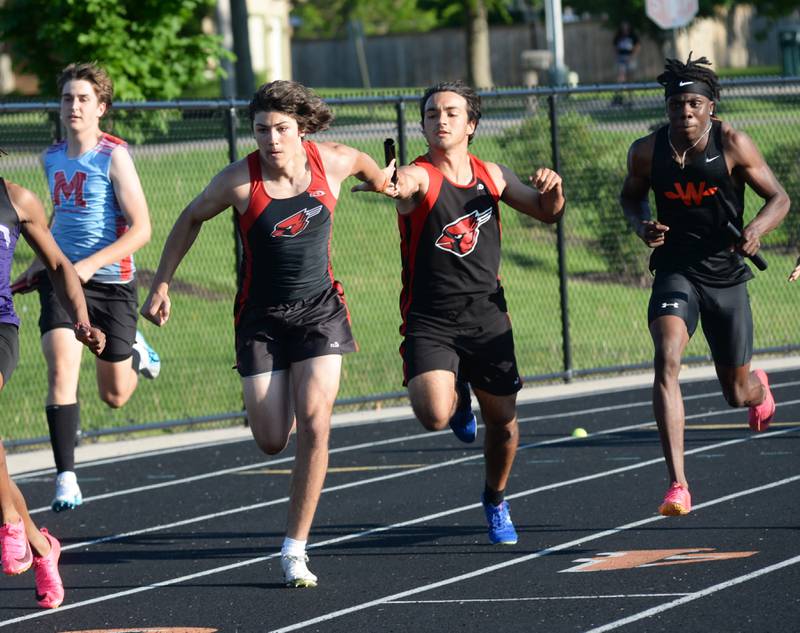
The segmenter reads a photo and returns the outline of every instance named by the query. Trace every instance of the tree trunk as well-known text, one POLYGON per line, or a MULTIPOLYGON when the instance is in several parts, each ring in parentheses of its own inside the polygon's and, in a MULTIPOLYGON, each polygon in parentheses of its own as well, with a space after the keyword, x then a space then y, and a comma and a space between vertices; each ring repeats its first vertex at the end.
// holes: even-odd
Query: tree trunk
POLYGON ((235 65, 235 86, 237 99, 250 99, 255 91, 255 84, 253 75, 248 28, 248 13, 246 0, 230 0, 230 9, 233 38, 234 52, 236 56, 235 65))
POLYGON ((475 88, 488 88, 493 85, 490 60, 489 29, 486 6, 484 0, 464 0, 467 17, 466 33, 467 43, 468 82, 475 88))

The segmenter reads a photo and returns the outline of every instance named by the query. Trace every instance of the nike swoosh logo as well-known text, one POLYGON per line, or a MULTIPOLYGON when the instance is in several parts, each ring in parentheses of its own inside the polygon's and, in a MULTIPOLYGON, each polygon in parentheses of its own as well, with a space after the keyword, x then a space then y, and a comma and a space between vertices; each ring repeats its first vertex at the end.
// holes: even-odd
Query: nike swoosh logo
POLYGON ((17 558, 16 561, 22 563, 26 562, 30 559, 32 558, 32 554, 31 550, 30 545, 27 541, 26 544, 26 551, 22 558, 17 558))
POLYGON ((680 81, 678 85, 681 87, 688 85, 690 85, 694 83, 693 81, 680 81))
POLYGON ((706 161, 704 162, 708 163, 712 162, 721 156, 719 155, 715 155, 717 156, 710 157, 706 157, 706 161))

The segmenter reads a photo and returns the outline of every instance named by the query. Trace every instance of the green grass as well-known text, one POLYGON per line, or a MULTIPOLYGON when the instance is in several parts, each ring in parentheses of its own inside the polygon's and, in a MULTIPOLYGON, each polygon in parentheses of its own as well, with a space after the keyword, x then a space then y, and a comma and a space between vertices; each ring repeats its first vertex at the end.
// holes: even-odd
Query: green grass
MULTIPOLYGON (((238 376, 234 370, 232 304, 235 291, 233 224, 229 211, 207 223, 179 269, 172 290, 173 316, 162 330, 141 321, 141 329, 163 357, 163 372, 155 382, 143 381, 130 402, 121 410, 109 410, 97 398, 92 359, 84 354, 80 394, 85 429, 93 429, 234 411, 242 409, 238 376)), ((649 288, 625 283, 612 275, 596 239, 601 206, 606 205, 613 216, 627 148, 662 114, 654 110, 645 117, 630 118, 622 111, 613 116, 585 100, 566 103, 565 110, 584 114, 588 135, 564 140, 562 172, 570 205, 565 223, 573 365, 577 369, 647 362, 653 354, 645 322, 649 288)), ((402 391, 398 299, 400 288, 399 240, 394 209, 389 201, 370 194, 350 194, 346 184, 337 207, 332 254, 336 277, 343 282, 360 351, 345 358, 340 398, 402 391)), ((505 207, 502 211, 504 249, 501 273, 513 321, 520 371, 527 375, 547 374, 562 370, 560 304, 554 228, 539 225, 505 207)), ((214 141, 177 145, 152 144, 134 147, 134 156, 152 212, 153 240, 135 256, 139 271, 154 271, 167 235, 178 213, 228 161, 221 131, 214 141)), ((15 302, 23 320, 20 365, 4 391, 0 435, 9 439, 46 435, 43 406, 46 390, 45 366, 39 349, 38 300, 36 294, 19 297, 15 302)), ((536 166, 551 164, 546 116, 521 130, 504 122, 509 113, 524 114, 525 99, 504 98, 496 105, 489 101, 472 150, 483 158, 512 165, 523 177, 536 166)), ((796 290, 784 281, 795 258, 776 241, 766 252, 771 267, 749 284, 756 324, 756 347, 796 344, 800 325, 796 290)), ((797 102, 778 110, 762 100, 736 100, 730 103, 744 113, 742 124, 765 154, 798 137, 796 127, 774 124, 800 113, 797 102)), ((394 119, 392 108, 354 106, 340 115, 331 136, 381 158, 383 133, 365 134, 367 124, 394 119)), ((17 150, 5 159, 3 175, 32 189, 46 200, 45 184, 33 148, 26 154, 17 150)), ((39 129, 37 138, 46 135, 46 118, 15 115, 13 120, 0 116, 0 129, 14 132, 14 123, 39 129)), ((620 238, 643 264, 649 251, 629 234, 620 238)), ((422 139, 415 132, 408 140, 409 160, 425 150, 422 139)), ((17 250, 15 275, 30 261, 30 251, 23 245, 17 250)), ((702 336, 696 336, 686 353, 703 356, 708 350, 702 336)), ((171 114, 160 119, 172 127, 195 125, 191 120, 171 114)), ((753 214, 758 200, 751 194, 748 208, 753 214)), ((569 129, 578 135, 582 118, 569 129)), ((239 147, 241 157, 253 144, 239 147)))

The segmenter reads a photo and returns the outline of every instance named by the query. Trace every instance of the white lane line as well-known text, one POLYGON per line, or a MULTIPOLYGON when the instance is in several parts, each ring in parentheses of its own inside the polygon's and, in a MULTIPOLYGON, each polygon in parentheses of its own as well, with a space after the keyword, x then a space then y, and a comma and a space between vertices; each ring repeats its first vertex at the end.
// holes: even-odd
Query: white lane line
MULTIPOLYGON (((657 514, 651 517, 606 530, 548 548, 523 556, 421 586, 349 607, 270 631, 269 633, 286 633, 331 620, 353 613, 443 587, 533 560, 550 554, 610 536, 668 518, 657 514)), ((694 511, 702 507, 709 507, 733 499, 738 499, 744 496, 761 492, 767 489, 800 481, 800 474, 792 477, 728 495, 695 506, 694 511)))
POLYGON ((603 633, 652 616, 734 586, 795 564, 800 563, 800 555, 760 569, 745 575, 733 578, 729 580, 686 595, 668 603, 657 606, 627 617, 587 631, 584 633, 603 633))
MULTIPOLYGON (((263 508, 288 502, 290 497, 283 497, 267 501, 185 519, 175 522, 148 527, 98 538, 93 540, 62 546, 62 552, 119 540, 126 538, 201 522, 215 520, 222 517, 263 508)), ((323 488, 322 494, 339 491, 360 486, 408 476, 481 459, 483 454, 476 454, 410 470, 397 472, 323 488)), ((612 475, 648 466, 663 463, 663 456, 606 471, 545 485, 505 496, 510 500, 566 486, 612 475)), ((723 447, 800 431, 800 427, 796 427, 733 439, 685 451, 685 455, 693 455, 723 447)), ((519 446, 518 451, 573 441, 577 439, 567 436, 519 446)), ((425 518, 439 517, 481 507, 479 502, 434 515, 425 518)), ((634 425, 607 430, 592 434, 588 437, 617 433, 623 430, 635 429, 643 425, 634 425)), ((319 546, 327 542, 316 545, 308 545, 309 548, 319 546)), ((410 524, 421 522, 415 518, 410 524)))
POLYGON ((510 602, 547 601, 572 600, 594 600, 617 599, 640 598, 678 597, 691 595, 687 593, 652 593, 648 594, 620 594, 598 595, 554 596, 519 597, 515 598, 488 598, 466 599, 438 600, 398 600, 386 603, 390 605, 399 605, 452 604, 475 603, 510 602))
MULTIPOLYGON (((152 450, 134 454, 96 460, 78 464, 78 471, 97 466, 157 456, 229 444, 253 441, 251 437, 243 437, 183 446, 152 450)), ((653 405, 651 400, 601 407, 521 418, 519 422, 539 421, 549 419, 611 411, 653 405)), ((50 475, 54 474, 54 467, 26 472, 14 478, 18 482, 27 482, 43 475, 50 475)), ((395 422, 406 418, 393 418, 391 419, 370 420, 346 425, 348 429, 357 426, 395 422)), ((716 391, 684 396, 682 400, 687 401, 719 396, 720 392, 716 391)), ((532 403, 520 403, 519 408, 532 404, 539 404, 583 398, 587 397, 584 395, 574 396, 532 403)), ((788 382, 771 384, 770 388, 774 391, 780 388, 800 385, 800 381, 790 381, 788 382)), ((778 405, 791 403, 781 403, 779 400, 778 405)), ((43 510, 36 508, 35 512, 43 510)))
MULTIPOLYGON (((170 523, 153 526, 107 536, 88 541, 62 546, 62 552, 123 539, 156 531, 180 527, 199 522, 215 520, 221 517, 268 507, 290 501, 288 496, 263 502, 193 517, 170 523)), ((322 494, 329 493, 438 469, 483 459, 482 452, 471 455, 417 468, 364 479, 324 488, 322 494)), ((571 437, 562 437, 519 446, 518 451, 576 440, 571 437)), ((642 425, 634 425, 612 429, 594 434, 599 435, 637 428, 642 425)), ((480 502, 455 509, 453 513, 480 507, 480 502)), ((597 475, 615 474, 623 469, 615 469, 597 475)), ((429 517, 445 516, 451 512, 447 511, 443 514, 429 515, 429 517)), ((657 458, 648 463, 658 463, 663 459, 657 458)), ((572 480, 555 485, 569 485, 572 480)), ((508 495, 509 499, 517 496, 508 495)), ((310 548, 320 545, 309 545, 310 548)))
MULTIPOLYGON (((506 567, 618 533, 622 531, 667 518, 658 515, 581 538, 516 559, 481 569, 449 579, 359 605, 308 622, 304 626, 390 601, 399 599, 462 580, 482 575, 506 567)), ((40 611, 0 622, 0 628, 23 621, 45 617, 52 614, 103 602, 185 582, 264 562, 279 556, 279 552, 210 569, 77 602, 63 605, 57 610, 40 611)), ((433 520, 460 512, 480 507, 479 502, 390 525, 378 527, 329 539, 318 543, 309 545, 309 549, 328 546, 433 520)), ((533 489, 512 495, 507 498, 516 498, 578 482, 586 481, 643 467, 645 462, 570 480, 533 489)), ((799 475, 790 478, 724 496, 714 500, 695 505, 695 510, 795 481, 800 479, 799 475)), ((776 435, 788 433, 789 429, 770 433, 776 435)), ((355 487, 360 482, 354 482, 341 487, 355 487)), ((701 452, 702 447, 686 453, 701 452)), ((733 440, 725 443, 739 442, 747 440, 733 440)), ((659 463, 661 458, 650 462, 659 463)), ((295 629, 290 627, 279 631, 295 629)), ((383 478, 389 478, 394 475, 388 475, 383 478)))
MULTIPOLYGON (((107 458, 101 458, 88 462, 84 462, 77 465, 80 471, 92 467, 111 464, 143 458, 162 456, 180 452, 210 448, 246 441, 252 441, 252 436, 240 438, 231 438, 180 446, 149 450, 138 453, 107 458)), ((13 478, 17 482, 25 482, 44 475, 55 475, 55 467, 41 469, 28 471, 13 478)))
MULTIPOLYGON (((135 487, 83 498, 83 504, 101 500, 185 484, 244 471, 255 468, 267 467, 277 464, 293 461, 295 456, 287 457, 219 470, 183 478, 135 487)), ((426 432, 349 446, 330 449, 329 454, 336 454, 426 438, 449 434, 449 430, 426 432)), ((605 434, 650 427, 656 422, 652 421, 645 423, 631 425, 597 433, 590 433, 588 437, 605 434)), ((733 409, 726 409, 717 411, 705 412, 685 416, 685 420, 729 414, 733 409)), ((575 415, 573 411, 569 414, 556 414, 521 418, 518 422, 523 423, 545 419, 575 415)), ((602 407, 582 410, 582 412, 598 413, 627 407, 631 405, 615 405, 608 407, 602 407)), ((29 510, 30 515, 51 511, 49 505, 29 510)), ((565 440, 559 439, 558 442, 567 441, 585 442, 587 438, 575 438, 569 437, 565 440)), ((786 405, 800 403, 800 399, 780 403, 786 405)), ((481 459, 483 454, 479 454, 468 459, 481 459)), ((414 474, 413 470, 406 474, 414 474)), ((536 446, 549 443, 543 442, 536 446)))

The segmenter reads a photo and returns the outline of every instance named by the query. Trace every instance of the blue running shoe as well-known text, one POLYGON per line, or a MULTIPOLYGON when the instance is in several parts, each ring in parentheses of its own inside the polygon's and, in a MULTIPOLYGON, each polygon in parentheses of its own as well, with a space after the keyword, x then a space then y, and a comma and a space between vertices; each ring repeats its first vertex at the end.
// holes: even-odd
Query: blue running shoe
POLYGON ((487 503, 482 495, 482 503, 489 528, 488 533, 491 544, 497 544, 512 545, 517 543, 518 539, 517 533, 511 520, 508 503, 504 501, 498 506, 487 503))
POLYGON ((160 356, 147 342, 141 332, 137 329, 133 348, 139 356, 139 374, 149 379, 154 379, 159 375, 161 366, 160 356))
POLYGON ((476 418, 472 410, 469 384, 465 381, 460 380, 456 380, 456 391, 458 395, 458 400, 455 412, 448 422, 450 426, 457 438, 463 442, 468 443, 474 442, 477 436, 477 423, 476 418))

